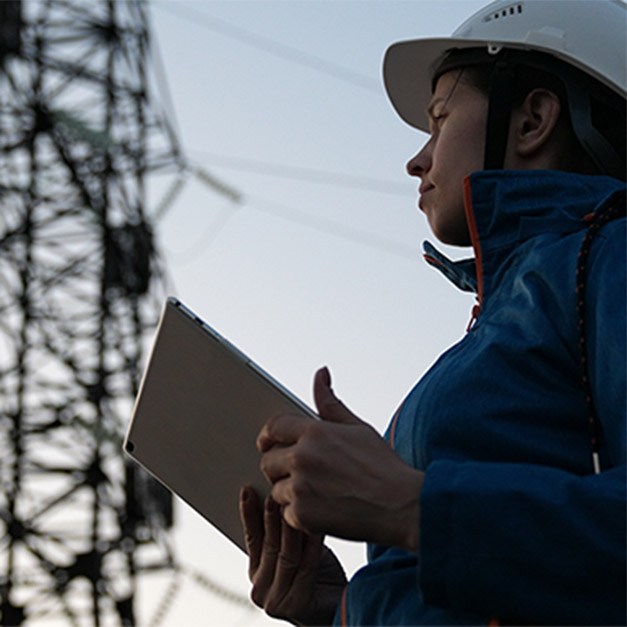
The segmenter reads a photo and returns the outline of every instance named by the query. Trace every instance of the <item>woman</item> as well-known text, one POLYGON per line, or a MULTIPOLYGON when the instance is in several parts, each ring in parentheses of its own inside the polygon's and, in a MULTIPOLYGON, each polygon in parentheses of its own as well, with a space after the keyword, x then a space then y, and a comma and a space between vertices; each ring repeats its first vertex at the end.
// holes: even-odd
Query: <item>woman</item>
POLYGON ((400 42, 387 51, 383 74, 391 102, 404 121, 431 134, 429 142, 407 165, 409 174, 420 179, 420 205, 436 237, 447 244, 474 247, 474 262, 451 262, 428 245, 426 259, 462 288, 477 291, 476 320, 463 340, 444 353, 403 402, 382 439, 334 396, 326 368, 316 374, 313 391, 321 421, 314 423, 288 415, 271 418, 258 437, 263 470, 273 488, 263 510, 249 487, 242 490, 241 509, 248 544, 253 600, 270 614, 299 624, 414 625, 505 623, 528 624, 625 624, 625 345, 625 217, 612 220, 625 206, 625 6, 611 0, 567 0, 511 3, 498 0, 468 20, 449 39, 400 42), (323 543, 323 534, 369 542, 368 563, 347 585, 341 567, 323 543), (592 42, 588 32, 605 34, 592 42))

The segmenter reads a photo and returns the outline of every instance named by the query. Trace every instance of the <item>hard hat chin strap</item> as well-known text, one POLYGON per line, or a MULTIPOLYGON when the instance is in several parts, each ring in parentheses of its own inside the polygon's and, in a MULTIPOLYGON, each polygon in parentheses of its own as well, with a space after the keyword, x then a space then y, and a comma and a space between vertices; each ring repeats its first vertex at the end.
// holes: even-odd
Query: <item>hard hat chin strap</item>
POLYGON ((507 147, 513 97, 513 89, 514 71, 512 65, 505 60, 498 60, 492 72, 488 110, 484 159, 484 170, 495 170, 503 168, 507 147))
POLYGON ((488 88, 488 96, 489 100, 486 130, 486 139, 484 157, 484 169, 495 170, 503 168, 507 146, 514 89, 514 71, 516 63, 512 61, 509 50, 496 49, 482 47, 459 50, 452 50, 440 62, 432 78, 432 92, 434 91, 439 77, 450 70, 471 67, 485 67, 490 69, 490 82, 488 88))

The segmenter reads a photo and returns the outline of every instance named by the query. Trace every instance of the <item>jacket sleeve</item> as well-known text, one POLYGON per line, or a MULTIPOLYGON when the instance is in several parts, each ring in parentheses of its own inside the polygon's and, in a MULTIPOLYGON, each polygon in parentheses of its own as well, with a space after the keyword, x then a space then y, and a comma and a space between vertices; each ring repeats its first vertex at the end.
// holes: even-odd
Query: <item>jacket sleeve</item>
POLYGON ((626 440, 626 296, 625 220, 619 220, 603 229, 593 247, 587 284, 587 328, 592 389, 603 432, 602 471, 600 475, 577 476, 556 468, 531 465, 476 462, 436 461, 428 467, 421 499, 420 548, 420 588, 426 603, 516 624, 627 625, 626 606, 626 478, 625 456, 626 440))

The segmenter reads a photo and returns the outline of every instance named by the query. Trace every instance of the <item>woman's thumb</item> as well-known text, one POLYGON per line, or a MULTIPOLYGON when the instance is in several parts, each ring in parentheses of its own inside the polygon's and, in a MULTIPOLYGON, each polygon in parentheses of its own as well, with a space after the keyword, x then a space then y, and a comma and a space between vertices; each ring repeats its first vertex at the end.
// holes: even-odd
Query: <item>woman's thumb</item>
POLYGON ((331 387, 331 381, 330 372, 326 366, 317 371, 314 378, 314 399, 319 414, 322 419, 335 422, 348 423, 361 423, 362 421, 349 410, 346 407, 335 395, 331 387))

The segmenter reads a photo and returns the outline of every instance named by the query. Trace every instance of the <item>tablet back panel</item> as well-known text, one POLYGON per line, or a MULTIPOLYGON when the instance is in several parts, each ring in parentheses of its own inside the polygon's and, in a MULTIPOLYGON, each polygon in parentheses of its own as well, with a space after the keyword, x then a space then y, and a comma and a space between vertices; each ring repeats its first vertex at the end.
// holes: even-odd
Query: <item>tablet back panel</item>
POLYGON ((179 496, 245 551, 245 546, 238 508, 240 487, 250 484, 262 499, 269 491, 269 486, 259 469, 260 455, 256 447, 256 437, 263 424, 274 415, 291 411, 313 418, 315 414, 175 299, 168 299, 161 318, 149 361, 145 371, 124 445, 126 452, 167 487, 179 496))

